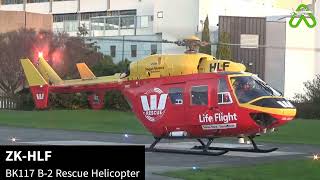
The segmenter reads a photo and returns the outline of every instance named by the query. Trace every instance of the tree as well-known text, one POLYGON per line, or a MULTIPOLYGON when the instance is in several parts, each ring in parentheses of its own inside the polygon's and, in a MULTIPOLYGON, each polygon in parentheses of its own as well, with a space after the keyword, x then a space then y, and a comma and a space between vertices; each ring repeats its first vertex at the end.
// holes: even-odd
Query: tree
POLYGON ((97 76, 104 76, 113 75, 119 71, 117 66, 113 61, 112 57, 110 56, 105 55, 104 57, 93 66, 92 67, 92 72, 97 76))
POLYGON ((230 43, 231 39, 230 41, 230 35, 226 32, 221 32, 219 36, 219 41, 217 50, 217 54, 216 52, 218 58, 221 59, 225 59, 227 60, 232 59, 231 53, 231 49, 229 45, 225 45, 229 43, 230 43))
POLYGON ((78 30, 77 35, 81 37, 86 37, 89 33, 87 28, 84 23, 82 25, 78 27, 78 30))
POLYGON ((295 105, 298 111, 297 112, 298 117, 305 118, 315 119, 319 119, 320 117, 320 74, 319 74, 311 81, 304 82, 304 93, 302 94, 296 94, 294 99, 295 105))
POLYGON ((129 66, 131 62, 127 59, 126 59, 123 61, 121 61, 116 64, 113 61, 112 57, 107 55, 105 55, 101 61, 97 62, 92 68, 93 73, 97 76, 106 76, 113 75, 116 73, 128 73, 129 66))
POLYGON ((35 31, 31 30, 21 30, 0 34, 0 88, 7 96, 12 97, 17 92, 18 88, 22 86, 23 80, 23 73, 22 68, 20 63, 20 59, 23 58, 32 57, 32 45, 36 40, 36 35, 35 31))
POLYGON ((127 59, 123 60, 125 61, 120 61, 117 65, 119 69, 119 71, 123 73, 123 72, 127 72, 130 65, 131 61, 130 61, 127 59))
POLYGON ((311 103, 318 106, 320 110, 320 74, 318 74, 312 81, 308 81, 304 82, 304 94, 296 94, 295 97, 295 101, 303 103, 311 103))
MULTIPOLYGON (((207 16, 204 23, 204 27, 202 33, 202 41, 205 42, 210 43, 210 35, 209 24, 209 20, 208 16, 207 16)), ((210 45, 202 46, 200 47, 199 52, 202 53, 208 54, 211 55, 211 45, 209 44, 210 45)))
POLYGON ((8 96, 13 97, 17 91, 19 91, 25 81, 23 71, 20 62, 20 58, 29 58, 36 66, 38 57, 38 53, 42 52, 44 57, 63 79, 66 78, 76 78, 80 76, 76 68, 76 63, 83 62, 87 63, 89 67, 93 66, 103 58, 103 53, 98 52, 98 48, 94 42, 89 42, 87 43, 79 37, 70 37, 64 33, 55 34, 49 31, 43 31, 35 32, 34 30, 26 29, 21 29, 19 30, 0 34, 0 90, 4 92, 8 96))
POLYGON ((92 67, 97 64, 97 63, 103 59, 103 54, 99 52, 98 53, 98 49, 95 45, 95 43, 87 43, 80 38, 78 37, 68 37, 64 45, 66 49, 62 52, 64 57, 59 67, 54 68, 57 69, 62 76, 62 77, 69 78, 77 78, 80 76, 76 67, 76 63, 80 63, 81 62, 85 63, 89 66, 87 67, 92 67))

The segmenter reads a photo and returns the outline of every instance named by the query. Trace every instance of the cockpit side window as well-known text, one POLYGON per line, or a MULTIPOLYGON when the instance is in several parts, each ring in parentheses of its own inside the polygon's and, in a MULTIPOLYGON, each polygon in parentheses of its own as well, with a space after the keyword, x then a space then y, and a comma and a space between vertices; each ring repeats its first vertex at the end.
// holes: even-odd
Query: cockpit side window
POLYGON ((261 82, 255 79, 251 76, 241 76, 237 77, 232 77, 231 80, 233 88, 234 88, 235 94, 240 104, 241 103, 246 103, 251 101, 260 97, 267 96, 274 96, 274 91, 261 81, 261 82))
POLYGON ((233 103, 230 92, 228 87, 227 82, 224 78, 220 78, 222 79, 219 79, 218 92, 218 104, 229 104, 233 103))
POLYGON ((191 90, 191 105, 208 105, 208 86, 204 85, 206 86, 193 86, 191 90))

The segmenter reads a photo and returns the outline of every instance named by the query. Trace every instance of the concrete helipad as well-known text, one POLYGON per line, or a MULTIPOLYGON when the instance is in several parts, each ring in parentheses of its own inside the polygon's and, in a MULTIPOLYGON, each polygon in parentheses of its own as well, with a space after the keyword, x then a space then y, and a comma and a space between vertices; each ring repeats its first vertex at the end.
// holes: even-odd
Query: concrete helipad
MULTIPOLYGON (((262 163, 287 159, 304 158, 310 158, 311 155, 315 153, 320 153, 320 146, 284 144, 274 144, 264 143, 260 145, 260 148, 280 147, 277 151, 265 154, 259 153, 233 152, 229 152, 221 156, 209 156, 177 154, 173 154, 150 152, 146 152, 146 179, 167 179, 169 178, 156 175, 153 173, 183 169, 192 169, 192 167, 204 168, 210 166, 229 166, 262 163)), ((24 128, 0 127, 0 144, 37 144, 60 145, 143 145, 147 146, 151 144, 153 140, 151 136, 115 134, 71 131, 40 129, 24 128), (16 142, 10 141, 14 137, 16 138, 16 142)), ((157 145, 158 148, 189 149, 195 145, 198 145, 197 142, 166 140, 157 145)), ((214 146, 234 148, 251 147, 251 145, 245 144, 238 144, 236 139, 233 141, 229 139, 220 139, 215 143, 213 144, 214 146)))

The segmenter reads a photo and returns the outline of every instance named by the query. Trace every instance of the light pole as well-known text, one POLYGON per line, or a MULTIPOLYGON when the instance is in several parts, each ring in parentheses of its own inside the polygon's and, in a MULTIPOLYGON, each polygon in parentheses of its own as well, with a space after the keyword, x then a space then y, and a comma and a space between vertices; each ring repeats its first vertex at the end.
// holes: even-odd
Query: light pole
POLYGON ((125 42, 124 43, 125 39, 125 36, 123 34, 122 47, 122 62, 124 62, 124 50, 125 46, 124 48, 125 42))
POLYGON ((23 3, 24 17, 24 27, 26 30, 27 26, 27 17, 26 8, 27 0, 24 0, 23 3))

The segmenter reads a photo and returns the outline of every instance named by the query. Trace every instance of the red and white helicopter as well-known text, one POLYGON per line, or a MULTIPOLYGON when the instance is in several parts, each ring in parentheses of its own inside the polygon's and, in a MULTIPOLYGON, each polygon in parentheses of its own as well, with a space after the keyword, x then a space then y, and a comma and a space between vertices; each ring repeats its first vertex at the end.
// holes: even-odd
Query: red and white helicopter
POLYGON ((156 139, 147 150, 152 151, 209 155, 221 155, 230 151, 239 151, 265 153, 274 151, 278 148, 264 150, 259 148, 253 140, 256 135, 278 127, 287 123, 294 119, 296 112, 295 107, 276 90, 271 87, 255 75, 245 71, 246 67, 242 64, 226 60, 221 60, 209 55, 197 53, 197 48, 203 44, 198 38, 191 38, 176 43, 189 47, 185 54, 171 55, 152 55, 130 64, 127 74, 116 74, 112 76, 96 77, 84 63, 76 64, 82 79, 68 80, 62 80, 59 76, 50 66, 44 58, 40 56, 37 67, 28 59, 22 59, 21 62, 37 109, 46 109, 48 105, 48 99, 49 93, 72 93, 85 92, 89 94, 89 101, 92 109, 101 109, 104 105, 104 95, 111 90, 118 90, 122 92, 139 120, 156 139), (189 150, 176 150, 155 148, 156 144, 163 138, 195 139, 201 144, 189 150), (213 140, 222 137, 248 137, 254 147, 249 149, 235 148, 211 147, 213 140))

